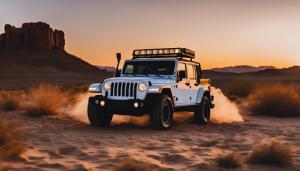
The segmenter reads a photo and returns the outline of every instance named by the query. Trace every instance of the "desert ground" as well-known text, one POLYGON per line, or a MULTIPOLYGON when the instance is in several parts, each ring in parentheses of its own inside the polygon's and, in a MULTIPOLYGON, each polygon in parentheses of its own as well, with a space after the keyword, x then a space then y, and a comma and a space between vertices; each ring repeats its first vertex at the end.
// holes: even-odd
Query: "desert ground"
MULTIPOLYGON (((83 100, 76 105, 72 112, 53 116, 29 117, 22 111, 0 112, 1 119, 17 122, 24 133, 24 138, 23 143, 26 150, 22 155, 22 159, 15 161, 9 161, 2 163, 3 170, 114 170, 127 170, 121 167, 125 163, 133 163, 144 170, 227 170, 219 167, 216 162, 216 157, 221 154, 232 152, 236 152, 240 153, 242 166, 236 170, 299 170, 300 166, 300 118, 284 118, 284 123, 282 118, 255 116, 248 115, 242 111, 237 109, 236 105, 221 95, 217 95, 216 101, 221 105, 212 111, 212 121, 209 125, 205 126, 198 125, 191 123, 192 113, 175 113, 175 123, 171 130, 165 131, 158 131, 152 130, 147 121, 148 117, 134 118, 122 116, 114 116, 112 125, 108 128, 96 128, 89 125, 85 113, 85 108, 87 95, 83 95, 83 100), (261 142, 276 140, 290 147, 292 151, 292 159, 293 165, 288 167, 281 167, 249 164, 247 159, 253 147, 261 142)), ((214 90, 216 94, 219 90, 214 90)))

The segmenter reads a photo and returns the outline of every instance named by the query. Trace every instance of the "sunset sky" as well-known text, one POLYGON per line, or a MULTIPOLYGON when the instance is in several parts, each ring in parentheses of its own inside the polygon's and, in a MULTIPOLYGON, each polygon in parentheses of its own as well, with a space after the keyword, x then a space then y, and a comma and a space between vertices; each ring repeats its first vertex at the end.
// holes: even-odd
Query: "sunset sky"
POLYGON ((66 37, 66 47, 67 51, 95 65, 115 66, 115 52, 121 52, 125 58, 129 59, 133 49, 140 48, 175 47, 186 47, 196 51, 197 59, 206 68, 219 67, 244 64, 257 66, 262 65, 273 65, 279 67, 287 67, 293 65, 300 65, 300 0, 201 0, 184 0, 109 0, 0 0, 0 33, 4 32, 4 25, 8 23, 20 27, 22 23, 27 22, 43 21, 49 24, 54 28, 64 30, 66 37))

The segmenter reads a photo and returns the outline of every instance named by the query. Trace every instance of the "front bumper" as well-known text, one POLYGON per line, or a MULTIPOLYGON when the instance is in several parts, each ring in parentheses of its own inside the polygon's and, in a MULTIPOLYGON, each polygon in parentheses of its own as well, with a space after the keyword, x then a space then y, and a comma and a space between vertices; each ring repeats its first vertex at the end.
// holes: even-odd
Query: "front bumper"
POLYGON ((100 109, 105 111, 108 112, 116 114, 125 115, 141 116, 141 115, 150 113, 150 106, 152 106, 153 101, 148 98, 146 98, 146 100, 133 99, 129 100, 114 100, 108 99, 102 96, 97 96, 93 97, 90 97, 89 99, 89 103, 93 103, 97 104, 100 108, 100 109))

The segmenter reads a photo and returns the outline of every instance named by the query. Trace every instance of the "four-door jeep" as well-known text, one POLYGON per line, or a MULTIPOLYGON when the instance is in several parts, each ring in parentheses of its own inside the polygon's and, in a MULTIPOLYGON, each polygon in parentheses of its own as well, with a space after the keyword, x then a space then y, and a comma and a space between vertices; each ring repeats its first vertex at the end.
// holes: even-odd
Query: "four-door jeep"
POLYGON ((200 63, 193 61, 196 55, 194 51, 184 48, 165 48, 163 49, 141 49, 133 51, 133 55, 131 60, 126 60, 122 70, 118 70, 119 63, 121 58, 121 54, 117 54, 118 63, 115 77, 104 80, 102 83, 92 84, 89 88, 89 92, 99 93, 98 95, 89 98, 88 107, 88 117, 92 125, 105 127, 110 125, 112 118, 114 114, 140 116, 145 114, 149 114, 151 124, 154 129, 167 129, 171 127, 173 119, 173 113, 177 111, 187 111, 194 112, 194 123, 207 124, 210 118, 210 110, 214 107, 213 100, 210 89, 210 81, 206 79, 202 79, 202 73, 200 63))

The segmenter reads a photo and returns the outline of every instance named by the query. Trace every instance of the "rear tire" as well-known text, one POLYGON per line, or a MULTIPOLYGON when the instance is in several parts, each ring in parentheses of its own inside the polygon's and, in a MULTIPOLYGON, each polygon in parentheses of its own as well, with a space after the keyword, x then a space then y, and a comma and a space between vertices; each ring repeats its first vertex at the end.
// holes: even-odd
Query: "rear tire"
POLYGON ((95 103, 95 99, 94 97, 90 97, 89 99, 88 108, 88 117, 90 122, 92 126, 104 127, 108 127, 110 125, 113 115, 112 113, 106 112, 102 109, 100 108, 99 104, 97 104, 95 103))
POLYGON ((210 117, 211 111, 209 98, 207 96, 203 96, 201 103, 199 106, 197 106, 194 112, 194 122, 199 124, 204 125, 208 124, 208 123, 210 119, 210 117))
POLYGON ((151 114, 150 115, 150 121, 153 128, 159 130, 166 130, 170 128, 172 124, 173 120, 173 105, 172 101, 170 97, 166 95, 163 95, 159 96, 157 101, 151 114))

